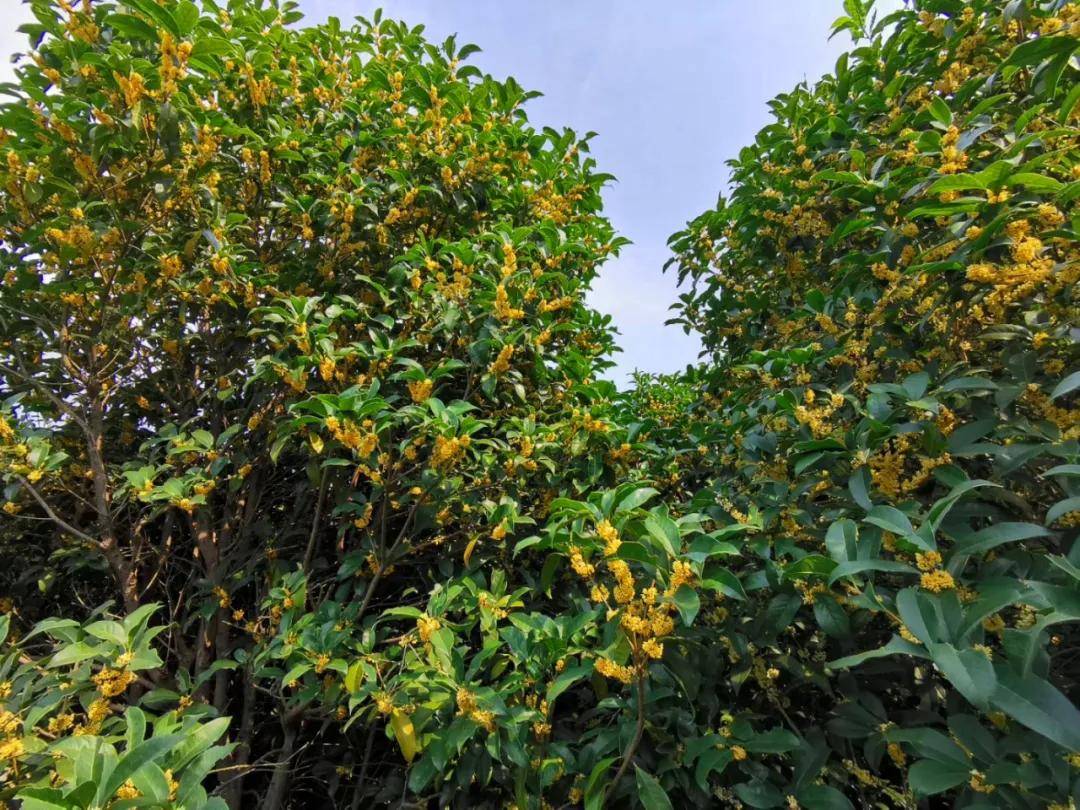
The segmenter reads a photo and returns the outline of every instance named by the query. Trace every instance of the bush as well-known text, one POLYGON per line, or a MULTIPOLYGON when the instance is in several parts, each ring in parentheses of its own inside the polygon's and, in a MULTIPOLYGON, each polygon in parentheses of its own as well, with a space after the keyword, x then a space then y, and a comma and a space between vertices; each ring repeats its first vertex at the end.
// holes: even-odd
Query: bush
POLYGON ((1077 135, 1076 52, 1080 13, 1076 4, 926 2, 874 22, 866 4, 850 3, 840 24, 860 40, 831 76, 774 100, 775 119, 733 163, 734 192, 672 239, 679 273, 694 286, 679 315, 685 327, 699 330, 715 362, 704 373, 692 419, 709 450, 695 473, 725 515, 759 529, 731 569, 750 597, 731 603, 721 631, 731 648, 717 711, 732 711, 729 696, 744 679, 758 683, 737 698, 747 711, 777 712, 796 736, 813 743, 812 768, 741 768, 734 795, 752 806, 774 806, 813 781, 820 767, 856 803, 913 806, 923 797, 943 793, 957 806, 1064 807, 1076 796, 1080 721, 1076 650, 1078 527, 1077 272, 1077 135))
MULTIPOLYGON (((603 419, 613 386, 593 381, 610 350, 610 322, 582 303, 598 265, 622 244, 599 213, 602 176, 573 132, 531 129, 521 109, 531 94, 462 63, 474 47, 428 43, 417 30, 383 19, 296 29, 294 4, 132 1, 58 7, 42 0, 31 4, 38 21, 26 29, 36 50, 20 67, 16 101, 0 109, 4 140, 0 370, 3 374, 4 545, 27 563, 4 574, 19 617, 86 615, 73 593, 93 604, 115 598, 126 615, 153 598, 169 605, 159 686, 233 718, 239 740, 222 793, 230 802, 282 806, 293 781, 300 791, 356 802, 380 790, 398 795, 405 766, 371 694, 407 661, 390 687, 404 708, 451 695, 444 683, 488 688, 513 674, 473 627, 435 635, 478 654, 473 672, 443 672, 439 692, 423 696, 412 663, 429 655, 415 633, 415 609, 465 597, 452 582, 474 583, 472 598, 504 611, 519 600, 499 579, 513 542, 555 498, 613 478, 605 453, 622 448, 627 433, 603 419)), ((478 791, 494 777, 475 723, 456 742, 476 768, 478 791)))
MULTIPOLYGON (((202 782, 215 764, 229 753, 233 745, 213 745, 228 727, 228 718, 208 719, 206 708, 188 704, 154 718, 138 707, 172 702, 177 695, 164 694, 146 677, 163 663, 151 643, 164 627, 147 627, 158 606, 146 605, 118 621, 99 618, 82 625, 71 619, 48 620, 38 625, 19 644, 9 643, 0 660, 0 758, 8 769, 3 794, 15 796, 24 810, 52 810, 92 806, 205 808, 226 807, 220 798, 208 799, 202 782), (144 692, 140 700, 124 700, 130 689, 144 692), (30 640, 47 636, 53 641, 48 647, 30 640)), ((9 616, 0 617, 0 644, 9 630, 9 616)))

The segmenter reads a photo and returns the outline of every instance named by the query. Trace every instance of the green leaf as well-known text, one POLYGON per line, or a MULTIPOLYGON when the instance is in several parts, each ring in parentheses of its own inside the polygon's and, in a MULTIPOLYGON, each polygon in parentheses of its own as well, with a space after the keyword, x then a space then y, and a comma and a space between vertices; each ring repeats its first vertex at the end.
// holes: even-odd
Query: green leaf
POLYGON ((140 18, 126 14, 110 14, 105 19, 105 24, 120 33, 126 38, 133 40, 142 40, 156 43, 158 37, 154 29, 140 18))
POLYGON ((583 798, 586 810, 601 810, 603 798, 606 791, 606 784, 604 776, 613 763, 618 760, 614 756, 600 760, 593 768, 587 780, 583 798))
POLYGON ((942 634, 942 629, 935 612, 929 602, 928 598, 915 588, 906 588, 897 593, 895 600, 897 609, 901 619, 910 632, 925 644, 933 643, 939 639, 942 634))
POLYGON ((825 541, 826 547, 833 560, 841 563, 856 558, 858 538, 856 524, 848 519, 833 521, 826 533, 825 541))
POLYGON ((926 759, 922 759, 912 764, 908 771, 908 783, 916 794, 923 796, 928 796, 941 793, 965 782, 970 778, 970 768, 953 763, 949 763, 926 759))
POLYGON ((945 192, 969 190, 981 190, 986 188, 985 183, 974 175, 968 174, 945 175, 934 182, 927 190, 927 195, 936 195, 945 192))
POLYGON ((827 785, 811 785, 799 791, 796 795, 799 806, 805 810, 855 810, 851 801, 835 788, 827 785))
POLYGON ((84 627, 85 631, 96 638, 107 641, 111 641, 121 648, 126 648, 128 641, 128 634, 124 627, 121 623, 116 621, 102 620, 90 624, 84 627))
POLYGON ((900 727, 891 727, 885 731, 885 738, 891 742, 906 742, 911 744, 920 756, 964 767, 969 767, 969 756, 961 746, 940 731, 933 728, 923 727, 908 728, 900 727))
POLYGON ((65 666, 102 655, 107 652, 107 648, 100 645, 90 645, 83 642, 77 642, 63 647, 50 659, 46 666, 51 667, 65 666))
POLYGON ((673 810, 672 805, 668 796, 655 777, 643 770, 635 764, 635 768, 638 796, 646 810, 673 810))
POLYGON ((722 773, 733 758, 730 749, 719 749, 712 747, 702 753, 698 759, 695 769, 695 780, 700 788, 705 792, 708 788, 708 778, 714 771, 722 773))
POLYGON ((1039 193, 1056 193, 1063 189, 1064 185, 1059 181, 1051 177, 1034 173, 1017 173, 1009 178, 1008 185, 1013 186, 1020 185, 1031 191, 1039 193))
POLYGON ((576 682, 581 679, 588 676, 593 671, 593 666, 590 661, 589 663, 568 668, 558 675, 548 688, 546 698, 548 703, 553 706, 556 699, 576 682))
POLYGON ((108 779, 99 785, 96 800, 99 805, 104 805, 107 799, 113 795, 120 786, 146 764, 161 759, 183 742, 187 736, 183 734, 170 734, 172 735, 156 736, 144 741, 122 757, 108 779))
POLYGON ((928 647, 934 664, 958 691, 974 705, 985 710, 996 688, 996 674, 990 661, 982 652, 972 649, 958 650, 950 644, 930 644, 928 647))
POLYGON ((838 564, 829 577, 827 584, 831 585, 841 579, 853 576, 868 571, 875 571, 897 573, 908 573, 915 574, 919 573, 917 569, 910 565, 895 561, 875 559, 868 560, 854 560, 838 564))
POLYGON ((362 659, 359 659, 352 663, 347 671, 344 681, 345 690, 351 693, 355 693, 359 691, 364 669, 364 663, 362 659))
POLYGON ((695 589, 687 585, 681 585, 676 591, 673 596, 673 600, 680 613, 684 623, 688 627, 692 625, 700 609, 700 598, 695 589))
POLYGON ((27 787, 17 793, 16 798, 20 800, 22 810, 75 810, 78 806, 64 796, 63 792, 57 789, 40 787, 27 787))
POLYGON ((673 558, 677 556, 681 540, 678 526, 669 516, 656 512, 651 512, 643 523, 649 534, 655 541, 658 547, 666 552, 669 558, 673 558))
POLYGON ((708 590, 717 591, 734 598, 746 601, 747 595, 742 583, 736 575, 727 568, 720 566, 710 566, 702 575, 701 586, 708 590))
POLYGON ((1021 724, 1071 751, 1080 751, 1080 711, 1059 691, 1048 682, 1031 675, 1020 677, 1005 667, 997 667, 998 683, 991 702, 994 706, 1021 724))
POLYGON ((651 499, 659 494, 657 490, 651 487, 644 486, 635 489, 624 497, 615 507, 615 514, 620 514, 631 511, 642 506, 651 499))
POLYGON ((1053 400, 1065 395, 1077 389, 1080 385, 1080 370, 1070 374, 1058 383, 1053 390, 1050 398, 1053 400))
POLYGON ((783 794, 770 783, 758 781, 735 784, 734 790, 739 799, 748 806, 755 808, 773 808, 782 806, 785 798, 783 794))
POLYGON ((1075 50, 1077 46, 1077 40, 1068 36, 1041 36, 1017 45, 1001 67, 1019 67, 1033 65, 1060 53, 1069 53, 1075 50))
POLYGON ((835 638, 848 638, 851 634, 850 619, 842 606, 831 596, 823 595, 818 595, 814 602, 814 615, 821 629, 828 635, 835 638))
POLYGON ((153 20, 157 25, 165 29, 176 38, 182 38, 181 30, 172 14, 163 6, 158 5, 154 0, 125 0, 126 5, 134 8, 153 20))
POLYGON ((928 653, 920 646, 911 643, 895 635, 887 644, 880 648, 848 656, 828 662, 825 666, 831 669, 845 669, 857 666, 865 661, 900 654, 909 655, 920 658, 929 658, 928 653))
POLYGON ((838 566, 836 561, 822 555, 810 554, 792 563, 784 568, 783 577, 788 580, 801 579, 813 576, 827 577, 838 566))
POLYGON ((191 0, 182 0, 176 6, 174 10, 174 16, 178 27, 182 36, 188 36, 194 28, 199 16, 199 10, 191 0))
POLYGON ((992 525, 962 539, 953 547, 952 555, 969 555, 983 552, 1009 542, 1031 539, 1037 537, 1047 536, 1049 532, 1044 528, 1033 524, 1015 522, 1008 522, 992 525))
POLYGON ((870 511, 863 521, 877 526, 905 539, 909 538, 915 533, 910 521, 904 513, 894 507, 885 505, 879 505, 870 510, 870 511))
POLYGON ((870 477, 868 472, 865 467, 861 467, 852 474, 849 479, 848 484, 849 489, 856 503, 862 508, 868 512, 873 509, 873 503, 869 495, 870 477))
POLYGON ((1049 526, 1052 525, 1063 516, 1073 511, 1080 510, 1080 496, 1074 496, 1058 502, 1046 513, 1045 524, 1049 526))
POLYGON ((200 754, 214 743, 224 734, 230 723, 230 717, 221 717, 202 724, 195 730, 185 734, 183 742, 170 758, 170 766, 177 771, 200 754))
POLYGON ((938 96, 934 96, 929 106, 929 110, 935 121, 946 126, 952 123, 952 113, 947 104, 938 96))
POLYGON ((744 740, 743 746, 747 751, 758 753, 783 753, 797 749, 800 745, 800 740, 795 734, 785 728, 775 728, 744 740))

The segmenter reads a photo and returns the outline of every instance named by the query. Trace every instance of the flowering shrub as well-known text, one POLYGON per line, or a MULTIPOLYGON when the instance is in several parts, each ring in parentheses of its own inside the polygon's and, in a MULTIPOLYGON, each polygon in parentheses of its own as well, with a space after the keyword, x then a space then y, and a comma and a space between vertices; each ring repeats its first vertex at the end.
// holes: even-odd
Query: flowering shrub
POLYGON ((28 634, 5 660, 0 776, 24 806, 352 806, 390 804, 536 808, 567 806, 913 807, 938 794, 960 807, 1067 807, 1080 787, 1075 624, 1080 598, 1076 312, 1076 4, 926 0, 877 22, 867 2, 848 0, 838 26, 859 41, 830 77, 774 101, 776 119, 734 163, 733 195, 671 239, 678 273, 690 286, 676 320, 701 333, 710 362, 621 392, 597 377, 610 365, 611 323, 583 302, 601 263, 623 245, 601 213, 602 175, 572 131, 533 130, 521 109, 531 94, 464 63, 473 49, 382 18, 301 28, 292 3, 263 0, 32 2, 31 53, 20 65, 16 102, 0 108, 0 267, 0 463, 5 502, 0 546, 21 564, 0 571, 7 624, 28 634), (167 604, 168 619, 150 629, 151 603, 167 604))
MULTIPOLYGON (((944 793, 956 806, 1067 807, 1076 799, 1080 747, 1077 667, 1078 525, 1077 283, 1078 97, 1075 54, 1080 36, 1080 5, 1060 2, 974 2, 924 2, 875 21, 867 3, 851 2, 838 25, 860 40, 829 77, 774 100, 775 121, 732 163, 734 192, 672 239, 679 275, 693 286, 678 319, 700 334, 714 361, 691 382, 697 394, 689 429, 709 450, 688 474, 703 487, 697 499, 742 523, 757 516, 758 529, 733 569, 750 600, 734 603, 720 629, 730 648, 719 709, 768 712, 767 694, 793 734, 816 743, 812 761, 857 805, 915 806, 922 797, 944 793), (776 674, 763 694, 729 696, 763 669, 776 674), (762 616, 776 617, 780 635, 760 636, 762 616)), ((780 806, 789 791, 776 769, 728 768, 733 794, 750 806, 780 806)))
MULTIPOLYGON (((347 29, 337 21, 301 29, 293 3, 134 0, 70 4, 34 0, 29 55, 18 66, 17 100, 0 109, 0 274, 1 461, 6 511, 0 544, 24 564, 0 572, 18 627, 49 614, 85 619, 84 607, 114 599, 125 616, 154 599, 169 606, 156 685, 232 718, 238 744, 213 788, 231 805, 278 807, 331 794, 346 804, 402 792, 402 779, 450 790, 448 762, 462 785, 513 791, 479 736, 456 735, 439 757, 420 758, 408 774, 408 719, 418 752, 438 750, 430 737, 454 715, 433 704, 448 682, 461 685, 468 734, 506 715, 487 703, 488 689, 513 674, 506 657, 482 646, 495 624, 451 626, 451 611, 510 611, 523 603, 511 550, 560 496, 576 496, 622 478, 634 452, 629 431, 608 419, 615 388, 594 378, 610 361, 610 322, 582 303, 599 264, 623 244, 600 214, 601 175, 574 133, 531 129, 521 109, 531 95, 512 81, 498 82, 464 62, 475 47, 425 42, 420 32, 377 16, 347 29), (420 686, 466 652, 473 672, 439 672, 429 695, 420 686), (386 723, 382 691, 400 708, 386 723)), ((538 712, 517 706, 520 730, 542 720, 538 712)), ((532 761, 522 742, 511 750, 518 770, 532 761)))
MULTIPOLYGON (((52 810, 93 806, 126 807, 212 808, 225 806, 220 798, 208 798, 202 783, 211 768, 232 750, 232 744, 214 745, 229 725, 228 718, 208 719, 207 711, 187 698, 156 689, 148 677, 163 663, 151 643, 163 628, 147 626, 158 606, 146 604, 120 621, 99 618, 82 625, 68 618, 43 621, 17 643, 6 644, 0 664, 0 758, 7 777, 0 790, 0 797, 16 799, 25 810, 52 810), (143 707, 173 705, 164 715, 148 716, 143 707), (132 699, 141 690, 142 699, 132 699)), ((9 616, 0 617, 0 644, 9 631, 9 616)))

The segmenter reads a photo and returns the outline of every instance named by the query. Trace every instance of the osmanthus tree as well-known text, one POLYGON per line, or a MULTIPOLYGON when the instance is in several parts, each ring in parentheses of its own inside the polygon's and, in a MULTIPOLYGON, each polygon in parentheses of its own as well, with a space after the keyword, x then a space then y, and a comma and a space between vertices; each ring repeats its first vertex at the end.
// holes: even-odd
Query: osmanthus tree
POLYGON ((468 802, 584 790, 584 777, 619 756, 626 775, 644 723, 593 668, 641 688, 646 662, 658 658, 688 577, 673 520, 660 523, 665 543, 648 601, 637 598, 618 532, 641 533, 649 491, 625 485, 589 506, 591 489, 624 481, 640 441, 609 418, 615 388, 595 379, 611 350, 610 323, 582 302, 599 264, 622 244, 599 212, 604 181, 574 133, 531 129, 521 109, 530 94, 461 63, 473 48, 426 42, 420 30, 382 19, 302 28, 293 3, 132 0, 68 4, 33 0, 28 53, 2 109, 0 352, 5 553, 19 564, 4 567, 13 646, 4 669, 0 796, 31 806, 200 806, 202 778, 217 804, 276 807, 326 800, 354 806, 408 794, 468 802), (194 751, 182 738, 217 741, 229 716, 233 744, 194 751), (633 598, 640 625, 627 637, 615 607, 633 598), (529 540, 526 528, 551 514, 551 529, 529 540), (567 592, 565 577, 591 580, 567 592), (35 617, 59 615, 28 632, 35 617))
POLYGON ((958 807, 1067 808, 1080 798, 1080 635, 1080 487, 1078 249, 1080 4, 1046 1, 920 0, 877 21, 868 3, 852 0, 837 25, 858 41, 829 77, 776 98, 773 121, 733 162, 733 193, 672 238, 678 274, 691 285, 680 301, 679 321, 700 334, 713 360, 682 381, 694 393, 687 424, 668 452, 686 452, 691 441, 705 445, 706 455, 685 468, 685 486, 701 486, 698 509, 751 528, 738 551, 704 572, 725 593, 713 642, 695 669, 695 725, 663 786, 684 790, 686 768, 695 771, 699 788, 753 807, 923 806, 928 795, 958 807), (767 745, 730 745, 767 717, 786 727, 767 745), (825 783, 845 794, 805 795, 825 783))

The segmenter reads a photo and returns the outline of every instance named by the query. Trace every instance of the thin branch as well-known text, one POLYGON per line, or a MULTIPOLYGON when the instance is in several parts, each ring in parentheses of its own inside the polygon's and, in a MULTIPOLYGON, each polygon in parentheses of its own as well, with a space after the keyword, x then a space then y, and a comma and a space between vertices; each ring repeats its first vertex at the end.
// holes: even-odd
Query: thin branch
POLYGON ((43 498, 26 479, 21 476, 16 476, 19 481, 27 490, 38 503, 46 513, 50 519, 63 529, 84 541, 95 545, 96 546, 100 545, 99 541, 68 523, 58 516, 43 498))
POLYGON ((626 772, 643 736, 644 726, 644 713, 645 695, 644 674, 637 678, 637 718, 634 736, 624 754, 619 768, 606 790, 600 806, 605 807, 617 785, 626 772))

